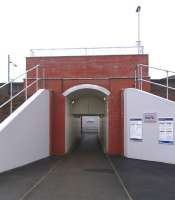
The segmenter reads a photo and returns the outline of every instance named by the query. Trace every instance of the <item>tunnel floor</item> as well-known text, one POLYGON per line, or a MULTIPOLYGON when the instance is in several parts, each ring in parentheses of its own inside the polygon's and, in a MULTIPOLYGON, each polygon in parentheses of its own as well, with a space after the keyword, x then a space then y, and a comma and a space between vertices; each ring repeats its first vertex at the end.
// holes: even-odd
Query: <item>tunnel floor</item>
POLYGON ((86 134, 76 149, 69 155, 63 158, 52 157, 21 168, 4 173, 0 175, 0 199, 7 200, 24 200, 22 199, 31 200, 70 200, 111 200, 115 199, 122 200, 127 200, 129 199, 121 184, 102 151, 97 139, 97 136, 93 134, 86 134))

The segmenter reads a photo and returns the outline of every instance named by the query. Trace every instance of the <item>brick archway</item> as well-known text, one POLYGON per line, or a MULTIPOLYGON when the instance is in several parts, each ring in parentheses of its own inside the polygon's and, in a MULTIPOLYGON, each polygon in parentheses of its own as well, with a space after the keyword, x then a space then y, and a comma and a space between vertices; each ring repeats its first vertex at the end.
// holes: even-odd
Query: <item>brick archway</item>
POLYGON ((108 96, 109 96, 111 92, 107 89, 101 86, 93 84, 81 84, 74 86, 66 90, 63 94, 65 96, 67 96, 73 92, 80 90, 87 89, 97 90, 98 91, 103 93, 108 96))

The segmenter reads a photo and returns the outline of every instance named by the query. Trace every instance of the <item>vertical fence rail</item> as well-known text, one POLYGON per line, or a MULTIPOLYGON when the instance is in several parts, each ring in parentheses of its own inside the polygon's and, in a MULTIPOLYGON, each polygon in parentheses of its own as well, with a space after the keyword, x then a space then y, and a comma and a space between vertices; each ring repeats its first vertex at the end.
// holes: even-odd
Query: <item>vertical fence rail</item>
POLYGON ((11 98, 10 105, 10 115, 13 111, 13 99, 12 101, 13 93, 13 84, 11 80, 10 83, 10 100, 11 98))
POLYGON ((36 92, 38 90, 39 86, 39 69, 37 65, 36 70, 36 92))
POLYGON ((43 85, 43 89, 46 87, 45 82, 45 76, 46 76, 45 72, 45 68, 42 69, 42 73, 43 85))
POLYGON ((140 83, 140 88, 142 91, 143 87, 143 68, 144 67, 140 66, 140 80, 141 78, 140 83))
POLYGON ((27 77, 26 75, 25 82, 25 100, 27 100, 28 96, 27 86, 28 84, 27 77))
POLYGON ((137 81, 138 89, 140 89, 139 84, 139 65, 137 65, 137 81))
POLYGON ((137 87, 137 72, 135 68, 134 75, 134 83, 136 89, 137 87))
POLYGON ((169 96, 169 76, 168 78, 169 73, 170 72, 166 71, 166 97, 168 100, 169 96))

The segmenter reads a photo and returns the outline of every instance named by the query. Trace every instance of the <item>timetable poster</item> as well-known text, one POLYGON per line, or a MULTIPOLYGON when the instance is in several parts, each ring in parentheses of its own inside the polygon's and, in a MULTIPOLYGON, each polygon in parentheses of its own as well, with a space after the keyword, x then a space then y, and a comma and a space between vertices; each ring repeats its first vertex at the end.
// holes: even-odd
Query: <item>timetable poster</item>
POLYGON ((140 140, 144 139, 142 137, 142 119, 138 118, 133 118, 131 119, 130 120, 130 139, 133 140, 140 140))
POLYGON ((170 143, 170 144, 174 143, 174 122, 173 118, 159 118, 159 142, 162 143, 170 143))

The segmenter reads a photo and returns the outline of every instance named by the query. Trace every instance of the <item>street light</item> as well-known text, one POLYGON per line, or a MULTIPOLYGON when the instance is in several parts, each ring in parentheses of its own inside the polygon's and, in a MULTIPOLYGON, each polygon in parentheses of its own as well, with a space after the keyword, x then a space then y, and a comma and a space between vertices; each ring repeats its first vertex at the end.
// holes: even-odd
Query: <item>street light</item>
POLYGON ((140 34, 140 16, 141 6, 138 6, 136 10, 136 13, 138 13, 138 38, 137 42, 138 50, 138 54, 142 53, 141 49, 141 45, 140 34))

